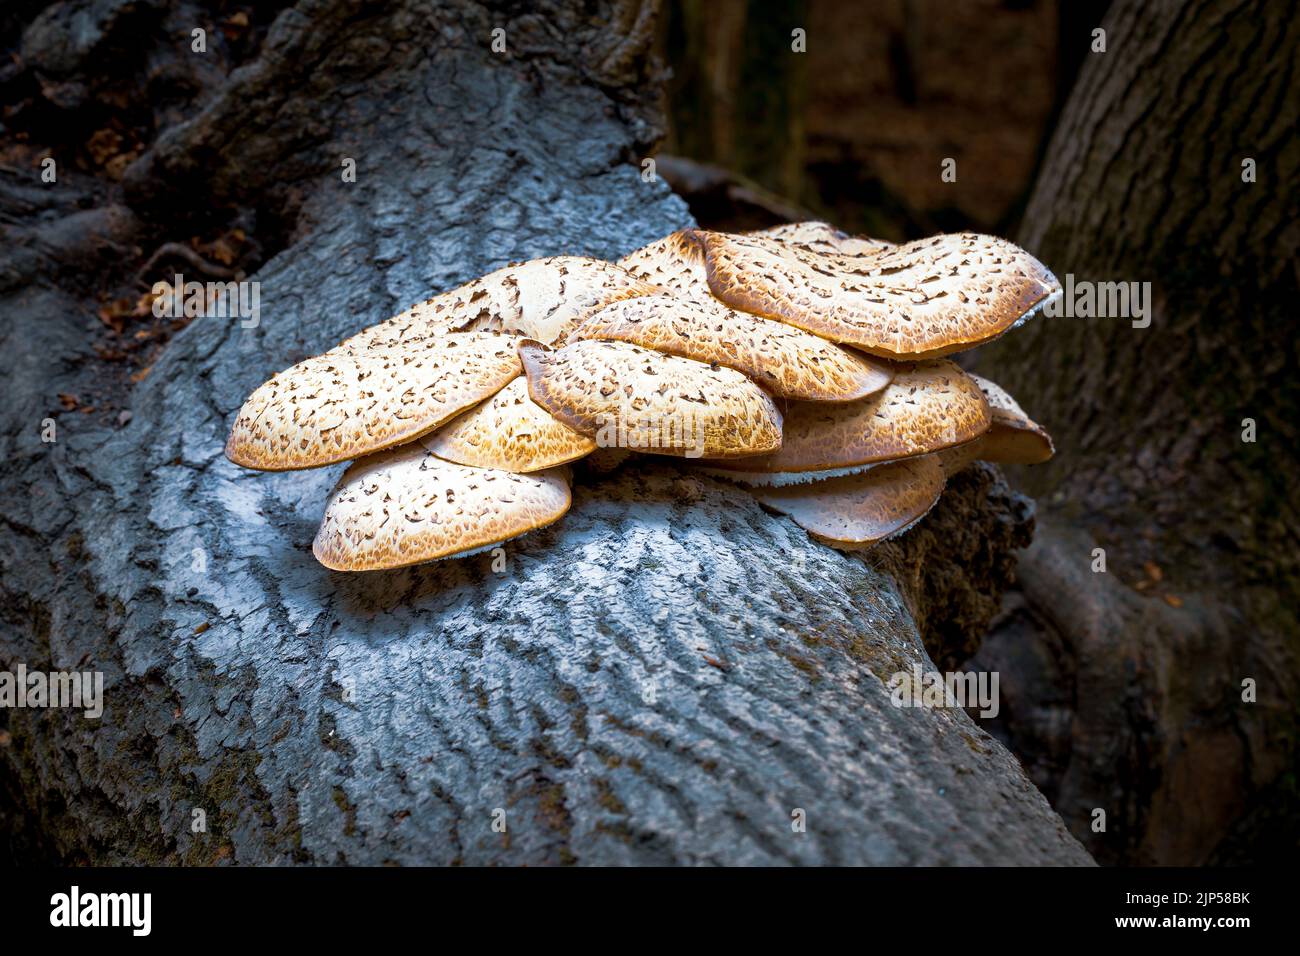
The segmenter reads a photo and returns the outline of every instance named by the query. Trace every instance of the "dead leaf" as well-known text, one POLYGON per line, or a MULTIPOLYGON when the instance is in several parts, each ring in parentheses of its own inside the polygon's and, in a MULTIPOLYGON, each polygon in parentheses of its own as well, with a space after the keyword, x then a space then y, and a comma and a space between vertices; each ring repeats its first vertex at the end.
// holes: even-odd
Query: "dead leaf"
POLYGON ((119 335, 123 332, 127 318, 133 315, 135 304, 129 299, 123 298, 109 301, 100 307, 97 314, 103 324, 119 335))
POLYGON ((126 170, 138 157, 139 153, 135 150, 124 152, 110 158, 104 165, 105 172, 112 181, 120 181, 125 174, 126 170))
POLYGON ((171 291, 170 285, 164 282, 160 284, 166 287, 164 291, 156 296, 152 290, 142 295, 136 302, 132 314, 138 317, 143 317, 152 314, 153 308, 153 304, 155 300, 164 296, 170 296, 171 291))
POLYGON ((229 266, 234 263, 237 257, 237 253, 233 245, 224 238, 217 238, 207 249, 209 257, 223 265, 229 266))
POLYGON ((122 143, 122 137, 115 130, 104 128, 94 132, 87 142, 87 149, 92 159, 96 165, 102 166, 119 153, 122 143))
POLYGON ((1176 608, 1182 607, 1184 603, 1181 598, 1173 594, 1164 594, 1163 597, 1164 601, 1170 606, 1176 608))

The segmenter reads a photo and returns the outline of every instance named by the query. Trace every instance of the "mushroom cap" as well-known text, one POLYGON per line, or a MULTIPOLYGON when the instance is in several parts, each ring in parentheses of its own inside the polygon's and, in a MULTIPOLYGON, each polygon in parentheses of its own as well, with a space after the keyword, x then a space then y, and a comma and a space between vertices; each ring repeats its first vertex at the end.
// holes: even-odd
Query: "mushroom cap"
POLYGON ((978 460, 982 457, 980 453, 984 436, 980 438, 962 445, 940 450, 936 455, 944 472, 946 478, 950 478, 973 462, 978 460))
POLYGON ((612 302, 658 290, 653 286, 640 280, 613 263, 585 257, 557 256, 511 265, 429 299, 344 341, 339 348, 349 351, 364 351, 379 345, 405 344, 456 331, 495 331, 519 334, 549 344, 560 342, 591 312, 612 302))
POLYGON ((781 446, 781 416, 771 398, 740 372, 650 350, 629 343, 580 340, 553 351, 527 340, 519 348, 532 399, 569 427, 594 438, 600 448, 619 447, 651 453, 691 457, 727 458, 773 451, 781 446))
POLYGON ((979 447, 975 456, 981 460, 1005 464, 1038 464, 1046 462, 1054 456, 1055 451, 1051 436, 1044 430, 1033 430, 1011 427, 995 421, 989 432, 976 443, 979 447))
POLYGON ((515 337, 486 332, 450 333, 424 343, 397 347, 376 347, 364 352, 331 351, 298 363, 257 388, 245 402, 234 423, 225 450, 230 461, 249 468, 277 471, 321 466, 357 457, 417 439, 467 408, 492 396, 520 373, 515 337))
POLYGON ((978 448, 974 457, 987 461, 1012 464, 1035 464, 1047 461, 1054 455, 1054 444, 1048 432, 1029 417, 1010 394, 990 380, 971 374, 971 378, 980 388, 989 404, 992 415, 992 424, 988 432, 977 442, 978 448))
POLYGON ((818 252, 850 256, 874 254, 880 250, 892 247, 892 243, 863 236, 852 236, 822 221, 807 221, 796 223, 787 223, 756 231, 752 235, 766 236, 776 240, 806 247, 818 252))
POLYGON ((751 494, 763 504, 790 517, 816 539, 833 546, 846 549, 860 549, 905 532, 935 505, 945 486, 945 474, 935 455, 884 463, 860 473, 805 484, 751 489, 751 494))
POLYGON ((555 522, 571 507, 570 486, 562 468, 525 476, 495 469, 472 468, 441 460, 416 443, 360 459, 346 470, 331 496, 312 548, 319 562, 332 570, 353 571, 396 568, 482 549, 555 522))
POLYGON ((638 279, 695 299, 710 297, 707 268, 697 229, 680 230, 636 250, 617 260, 617 264, 638 279))
POLYGON ((579 466, 586 475, 597 476, 602 476, 610 474, 617 470, 630 459, 635 458, 635 453, 626 449, 618 448, 597 448, 593 453, 581 460, 579 466))
POLYGON ((726 308, 706 292, 699 298, 662 293, 616 302, 597 311, 575 333, 580 338, 621 341, 697 361, 725 366, 743 373, 772 395, 811 401, 850 401, 881 391, 893 377, 893 368, 880 360, 853 352, 797 328, 726 308))
POLYGON ((925 454, 968 442, 988 431, 992 416, 982 392, 969 376, 948 359, 901 366, 889 386, 875 395, 850 403, 791 403, 785 411, 783 445, 777 452, 763 456, 715 464, 726 470, 763 473, 817 471, 844 468, 925 454))
POLYGON ((597 448, 595 441, 573 430, 549 414, 529 398, 526 379, 521 375, 492 397, 421 440, 425 448, 442 458, 459 464, 483 468, 494 468, 516 473, 530 473, 561 465, 586 456, 597 448))
POLYGON ((727 306, 778 319, 822 336, 881 356, 904 359, 932 358, 969 348, 998 336, 1023 320, 1036 306, 1059 288, 1056 278, 1032 256, 1004 239, 968 233, 943 235, 854 255, 828 252, 767 236, 700 232, 698 236, 705 250, 711 289, 727 306))

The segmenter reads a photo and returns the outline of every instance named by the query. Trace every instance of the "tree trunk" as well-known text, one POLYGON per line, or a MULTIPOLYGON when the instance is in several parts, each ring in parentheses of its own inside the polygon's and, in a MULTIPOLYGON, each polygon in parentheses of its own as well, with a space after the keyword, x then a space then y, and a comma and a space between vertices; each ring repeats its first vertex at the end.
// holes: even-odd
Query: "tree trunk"
POLYGON ((1293 831, 1300 808, 1291 774, 1297 765, 1295 696, 1300 689, 1300 547, 1294 481, 1298 463, 1295 318, 1300 217, 1297 207, 1300 23, 1294 3, 1116 0, 1105 22, 1107 52, 1091 54, 1057 128, 1025 218, 1020 240, 1064 279, 1152 283, 1151 326, 1139 329, 1127 318, 1045 318, 980 352, 978 366, 1012 390, 1057 437, 1060 455, 1020 477, 1045 506, 1038 539, 1026 558, 1022 596, 977 661, 1002 668, 1009 701, 1002 729, 1077 834, 1103 862, 1197 863, 1240 855, 1243 839, 1264 852, 1282 831, 1255 813, 1262 808, 1293 831), (1092 828, 1095 809, 1106 809, 1110 822, 1104 834, 1092 828), (1092 573, 1098 546, 1105 551, 1106 573, 1092 573), (1245 680, 1257 685, 1258 702, 1243 699, 1245 680), (1257 182, 1242 181, 1247 159, 1255 164, 1257 182))
MULTIPOLYGON (((938 510, 908 537, 861 560, 822 547, 733 487, 653 461, 579 484, 572 511, 558 526, 509 544, 504 569, 488 555, 385 573, 334 575, 313 561, 309 546, 337 468, 271 475, 239 470, 222 457, 223 436, 245 395, 268 375, 421 298, 512 260, 559 253, 614 257, 690 222, 683 204, 637 168, 657 133, 647 8, 611 2, 594 13, 558 3, 530 15, 475 6, 306 0, 280 15, 247 63, 200 94, 187 120, 161 129, 115 187, 74 171, 49 190, 26 168, 2 192, 10 231, 0 312, 10 318, 0 362, 15 391, 1 411, 0 660, 8 670, 96 670, 106 675, 101 719, 68 710, 0 710, 0 822, 11 856, 79 862, 550 863, 1089 863, 1011 755, 959 710, 893 707, 884 680, 915 665, 930 669, 921 627, 945 660, 986 623, 1032 522, 1027 504, 985 466, 960 475, 938 510), (262 252, 260 324, 200 317, 173 338, 130 396, 130 420, 58 409, 57 395, 94 395, 103 366, 87 341, 96 288, 180 222, 201 222, 206 209, 255 225, 262 252), (55 418, 57 441, 41 441, 45 418, 55 418), (347 158, 356 160, 356 182, 340 176, 347 158), (490 49, 498 26, 507 50, 490 49)), ((154 62, 185 60, 188 33, 158 29, 154 62)))
POLYGON ((795 29, 808 30, 808 10, 806 0, 740 0, 721 4, 707 0, 687 0, 669 5, 664 26, 664 47, 672 62, 673 107, 667 148, 682 155, 717 165, 776 194, 798 202, 804 194, 804 117, 807 111, 807 56, 793 52, 795 29))

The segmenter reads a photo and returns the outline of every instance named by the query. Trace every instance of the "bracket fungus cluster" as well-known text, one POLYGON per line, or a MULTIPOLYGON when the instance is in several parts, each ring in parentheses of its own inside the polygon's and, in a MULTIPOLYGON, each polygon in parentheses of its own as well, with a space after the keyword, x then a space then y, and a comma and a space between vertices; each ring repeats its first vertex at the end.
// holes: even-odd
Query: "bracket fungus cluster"
POLYGON ((352 460, 329 500, 313 549, 320 562, 334 570, 379 570, 472 553, 558 521, 571 505, 572 462, 588 458, 594 477, 631 452, 662 455, 744 486, 766 507, 789 516, 820 542, 855 551, 905 532, 935 505, 949 476, 975 459, 1012 463, 1043 462, 1054 453, 1050 437, 997 385, 965 372, 946 356, 1006 333, 1060 293, 1055 277, 1027 253, 1004 240, 975 234, 946 235, 899 245, 844 234, 824 223, 808 221, 737 236, 690 228, 673 234, 613 262, 564 255, 510 266, 443 293, 280 373, 254 391, 236 417, 225 451, 234 463, 263 471, 308 468, 352 460))

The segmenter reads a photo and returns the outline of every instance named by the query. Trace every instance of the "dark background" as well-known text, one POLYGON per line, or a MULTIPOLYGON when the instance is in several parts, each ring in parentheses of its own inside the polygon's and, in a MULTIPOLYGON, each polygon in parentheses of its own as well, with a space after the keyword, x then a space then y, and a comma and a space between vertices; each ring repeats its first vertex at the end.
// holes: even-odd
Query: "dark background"
POLYGON ((946 3, 921 0, 852 4, 816 0, 715 4, 677 0, 666 6, 657 46, 671 70, 665 153, 721 168, 736 179, 735 191, 755 202, 727 202, 720 189, 693 198, 692 210, 703 225, 741 229, 783 220, 792 213, 829 220, 848 230, 899 241, 945 231, 972 230, 1014 234, 1050 135, 1109 3, 989 2, 946 3), (799 24, 814 38, 803 56, 790 56, 788 24, 799 24), (938 174, 942 159, 955 158, 960 174, 956 183, 942 183, 938 174))

